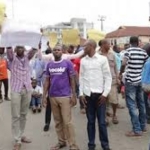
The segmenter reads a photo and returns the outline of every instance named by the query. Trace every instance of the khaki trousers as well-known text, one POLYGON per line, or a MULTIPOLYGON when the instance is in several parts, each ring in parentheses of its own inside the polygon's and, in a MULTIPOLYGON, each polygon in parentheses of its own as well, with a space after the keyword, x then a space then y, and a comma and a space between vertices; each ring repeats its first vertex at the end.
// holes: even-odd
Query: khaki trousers
POLYGON ((66 143, 66 138, 67 138, 69 146, 71 150, 78 150, 78 148, 76 144, 75 137, 75 133, 73 125, 71 122, 71 109, 70 98, 66 97, 51 97, 50 100, 53 114, 55 123, 55 126, 58 138, 60 144, 62 144, 66 143))
POLYGON ((26 122, 26 118, 29 107, 29 104, 31 100, 31 91, 27 91, 26 89, 22 89, 21 92, 17 93, 18 92, 11 92, 11 107, 12 123, 12 132, 15 144, 16 143, 21 143, 21 139, 23 135, 25 128, 26 122))
POLYGON ((4 150, 4 140, 3 140, 5 135, 7 134, 5 134, 4 123, 2 117, 0 115, 0 127, 1 125, 0 130, 0 150, 4 150))

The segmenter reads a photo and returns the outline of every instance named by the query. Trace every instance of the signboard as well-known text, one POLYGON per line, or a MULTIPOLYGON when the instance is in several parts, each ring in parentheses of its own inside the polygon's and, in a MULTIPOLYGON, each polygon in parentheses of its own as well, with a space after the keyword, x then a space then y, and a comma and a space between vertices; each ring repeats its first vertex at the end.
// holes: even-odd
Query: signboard
POLYGON ((62 40, 63 44, 68 45, 72 44, 73 45, 79 45, 80 44, 80 40, 79 31, 76 29, 69 29, 67 30, 63 30, 62 33, 62 40))
POLYGON ((5 47, 22 46, 29 46, 34 48, 38 48, 38 46, 42 36, 39 27, 34 25, 28 24, 26 22, 22 22, 22 21, 17 22, 13 20, 7 20, 3 25, 2 30, 0 44, 1 47, 5 47))

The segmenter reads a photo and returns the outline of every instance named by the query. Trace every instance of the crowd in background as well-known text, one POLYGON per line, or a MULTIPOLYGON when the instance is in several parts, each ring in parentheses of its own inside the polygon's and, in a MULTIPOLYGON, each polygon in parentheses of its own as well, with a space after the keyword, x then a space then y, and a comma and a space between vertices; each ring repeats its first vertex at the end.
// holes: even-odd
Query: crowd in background
MULTIPOLYGON (((107 130, 107 126, 110 125, 110 119, 114 125, 119 123, 119 119, 117 115, 117 110, 127 107, 130 115, 132 127, 131 131, 127 132, 125 136, 132 137, 143 136, 143 133, 147 132, 146 123, 150 124, 150 64, 150 44, 142 45, 138 37, 131 37, 130 42, 125 44, 123 49, 116 45, 111 45, 108 40, 104 39, 99 41, 98 45, 94 40, 87 40, 83 46, 65 45, 58 44, 53 48, 50 47, 49 42, 47 44, 47 48, 44 55, 40 50, 32 49, 25 55, 25 48, 21 46, 17 46, 14 51, 12 48, 0 48, 0 103, 11 100, 12 126, 14 141, 14 150, 19 150, 22 142, 28 143, 32 142, 27 137, 23 136, 28 108, 30 107, 33 113, 41 113, 43 106, 46 107, 45 114, 45 120, 44 131, 48 131, 51 123, 51 111, 53 112, 57 135, 58 137, 58 144, 51 148, 51 150, 57 150, 66 146, 66 137, 68 142, 70 150, 79 150, 75 138, 75 133, 74 128, 71 122, 71 108, 76 106, 77 100, 79 103, 81 114, 86 114, 88 122, 87 124, 88 140, 89 140, 88 145, 89 150, 95 150, 95 125, 96 117, 97 115, 101 145, 104 150, 110 150, 107 130), (9 84, 9 78, 7 70, 10 70, 11 78, 10 76, 11 97, 8 96, 9 84), (120 101, 121 97, 126 100, 126 106, 121 106, 120 101), (4 97, 1 89, 3 84, 4 86, 4 97), (7 55, 5 57, 5 51, 7 55)), ((39 49, 42 47, 39 43, 39 49)))

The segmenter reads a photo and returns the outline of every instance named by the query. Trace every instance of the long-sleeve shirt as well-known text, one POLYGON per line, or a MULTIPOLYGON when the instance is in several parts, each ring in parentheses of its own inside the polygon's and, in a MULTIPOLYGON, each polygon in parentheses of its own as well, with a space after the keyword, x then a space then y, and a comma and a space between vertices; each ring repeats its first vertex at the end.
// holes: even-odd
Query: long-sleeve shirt
POLYGON ((23 57, 21 58, 19 57, 15 54, 14 53, 12 49, 7 49, 7 56, 9 60, 10 66, 11 76, 10 80, 11 90, 14 92, 20 92, 24 86, 29 92, 32 88, 31 86, 31 82, 30 67, 29 62, 32 58, 34 55, 36 51, 34 50, 29 51, 29 53, 23 57))
POLYGON ((108 61, 106 57, 98 54, 99 53, 94 53, 96 54, 92 57, 87 56, 82 59, 81 58, 80 71, 79 79, 80 89, 80 96, 86 95, 89 96, 92 94, 90 93, 102 93, 103 96, 107 97, 111 89, 112 78, 108 61))

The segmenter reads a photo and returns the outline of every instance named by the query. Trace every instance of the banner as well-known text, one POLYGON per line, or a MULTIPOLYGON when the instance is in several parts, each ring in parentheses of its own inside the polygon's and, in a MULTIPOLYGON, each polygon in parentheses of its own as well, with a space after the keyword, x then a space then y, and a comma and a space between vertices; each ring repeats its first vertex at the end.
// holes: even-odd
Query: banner
POLYGON ((80 44, 80 40, 79 31, 76 29, 69 29, 67 30, 63 30, 62 33, 62 40, 63 44, 68 45, 72 44, 73 45, 79 45, 80 44))
POLYGON ((22 46, 29 46, 34 48, 38 48, 38 46, 42 36, 40 30, 41 29, 37 26, 32 25, 28 24, 25 22, 16 22, 13 20, 6 20, 8 21, 4 22, 2 29, 0 44, 1 47, 5 47, 22 46))
POLYGON ((51 32, 49 35, 50 47, 54 48, 58 41, 57 37, 57 33, 55 32, 51 32))
POLYGON ((5 18, 6 5, 5 4, 2 0, 0 0, 0 26, 2 24, 5 18))
POLYGON ((98 42, 103 39, 105 38, 105 34, 104 33, 97 30, 91 29, 92 30, 88 30, 87 33, 88 39, 92 39, 96 41, 97 42, 98 42))
POLYGON ((0 46, 1 47, 7 47, 22 46, 30 46, 30 47, 38 49, 38 46, 41 39, 41 35, 37 33, 33 32, 27 32, 22 31, 18 32, 8 32, 1 35, 0 46))

